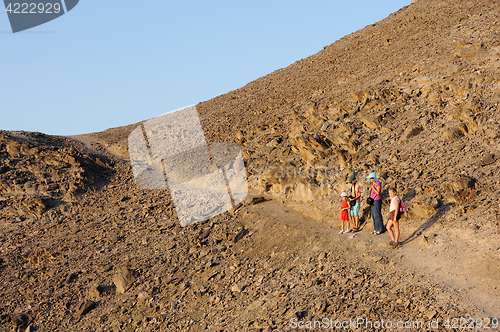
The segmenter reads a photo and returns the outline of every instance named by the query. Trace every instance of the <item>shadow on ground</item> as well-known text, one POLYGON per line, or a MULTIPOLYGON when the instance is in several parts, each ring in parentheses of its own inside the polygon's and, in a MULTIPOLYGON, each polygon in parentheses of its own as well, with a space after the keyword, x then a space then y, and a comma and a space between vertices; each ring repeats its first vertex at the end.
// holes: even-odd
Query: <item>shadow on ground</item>
POLYGON ((417 228, 408 238, 403 241, 401 241, 401 244, 406 244, 418 238, 422 233, 428 229, 447 212, 450 210, 451 204, 447 204, 443 206, 433 215, 424 223, 417 228))

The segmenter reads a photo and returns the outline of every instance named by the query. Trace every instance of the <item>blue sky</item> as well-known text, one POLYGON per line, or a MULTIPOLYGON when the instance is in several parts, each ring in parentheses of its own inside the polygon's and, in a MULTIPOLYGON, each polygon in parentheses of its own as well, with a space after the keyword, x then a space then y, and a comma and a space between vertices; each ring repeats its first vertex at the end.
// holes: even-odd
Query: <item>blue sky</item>
POLYGON ((80 0, 79 4, 70 12, 52 21, 24 32, 12 34, 6 12, 0 13, 0 129, 34 131, 57 135, 72 135, 99 131, 148 119, 178 108, 204 101, 238 88, 258 78, 315 53, 344 36, 382 19, 408 4, 411 0, 371 1, 165 1, 108 1, 80 0))

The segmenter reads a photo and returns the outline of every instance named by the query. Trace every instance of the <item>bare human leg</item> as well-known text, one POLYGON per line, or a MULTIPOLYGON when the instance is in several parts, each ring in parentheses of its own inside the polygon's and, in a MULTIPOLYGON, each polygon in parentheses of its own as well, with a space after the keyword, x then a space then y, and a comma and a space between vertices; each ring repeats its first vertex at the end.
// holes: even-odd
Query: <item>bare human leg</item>
MULTIPOLYGON (((389 218, 386 228, 390 236, 392 241, 396 241, 395 238, 395 236, 392 230, 392 227, 394 222, 390 219, 389 218)), ((399 236, 399 229, 398 231, 398 238, 399 236)))

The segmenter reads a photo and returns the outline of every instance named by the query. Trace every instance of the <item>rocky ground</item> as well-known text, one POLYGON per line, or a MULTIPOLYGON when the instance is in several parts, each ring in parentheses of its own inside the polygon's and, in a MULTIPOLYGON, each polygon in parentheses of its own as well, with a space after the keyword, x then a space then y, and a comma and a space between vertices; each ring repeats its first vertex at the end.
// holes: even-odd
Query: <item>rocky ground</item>
MULTIPOLYGON (((175 210, 164 192, 143 191, 136 187, 126 163, 116 161, 115 174, 103 187, 85 193, 76 204, 62 204, 43 215, 41 219, 3 218, 1 275, 5 281, 1 286, 2 325, 7 329, 21 326, 40 331, 67 330, 108 331, 148 330, 179 331, 290 330, 295 318, 304 320, 363 318, 372 321, 421 321, 444 320, 451 317, 485 318, 498 307, 491 308, 480 301, 470 300, 466 289, 450 282, 438 280, 442 273, 418 264, 413 252, 423 250, 421 257, 437 255, 446 247, 453 252, 453 246, 439 240, 446 234, 436 227, 431 230, 439 235, 423 235, 416 241, 411 241, 411 228, 420 223, 404 226, 403 235, 410 242, 399 249, 390 249, 386 244, 388 237, 370 235, 370 223, 365 223, 361 233, 339 236, 337 222, 328 217, 329 211, 322 212, 325 220, 311 219, 303 209, 320 216, 300 203, 284 203, 275 199, 260 202, 250 197, 234 214, 226 213, 207 222, 181 228, 175 218, 175 210)), ((494 283, 498 274, 489 276, 494 283)), ((439 255, 433 264, 443 260, 439 255)))
MULTIPOLYGON (((69 138, 48 136, 40 133, 0 132, 0 330, 11 331, 236 331, 289 331, 297 324, 324 318, 338 320, 362 318, 373 321, 440 321, 440 330, 461 329, 442 325, 447 319, 500 317, 499 260, 500 134, 498 104, 500 100, 499 6, 493 1, 418 1, 380 21, 345 37, 312 56, 259 79, 241 88, 196 106, 208 141, 236 142, 243 150, 251 193, 241 208, 181 229, 168 191, 142 190, 135 184, 128 159, 127 137, 137 124, 69 138), (375 170, 383 182, 384 216, 388 210, 387 188, 395 185, 405 201, 408 211, 401 224, 403 247, 395 250, 387 247, 388 235, 373 236, 367 209, 363 206, 363 228, 358 234, 338 235, 339 193, 346 189, 345 177, 354 173, 364 187, 363 198, 367 196, 365 176, 375 170)), ((407 330, 436 330, 428 327, 407 330)))

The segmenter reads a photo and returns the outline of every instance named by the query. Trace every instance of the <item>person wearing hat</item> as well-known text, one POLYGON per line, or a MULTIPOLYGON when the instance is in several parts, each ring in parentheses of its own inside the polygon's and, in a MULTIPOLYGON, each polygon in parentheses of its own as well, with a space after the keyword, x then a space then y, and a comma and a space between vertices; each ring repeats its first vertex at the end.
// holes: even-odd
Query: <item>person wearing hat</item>
POLYGON ((339 234, 348 233, 350 232, 349 211, 350 207, 349 206, 348 200, 348 196, 347 192, 342 192, 340 196, 343 200, 341 208, 341 223, 342 227, 340 232, 339 233, 339 234), (347 223, 347 228, 348 229, 344 230, 344 224, 345 220, 347 223))
POLYGON ((370 192, 370 196, 373 200, 373 204, 371 206, 371 212, 373 220, 374 228, 373 234, 380 235, 383 231, 384 226, 383 224, 383 220, 381 212, 382 201, 381 194, 381 188, 382 190, 381 182, 377 178, 375 173, 370 173, 366 179, 366 180, 370 181, 371 185, 370 192))
POLYGON ((360 185, 356 183, 356 179, 353 175, 347 179, 347 183, 349 184, 350 196, 351 199, 355 201, 354 205, 351 204, 350 213, 351 218, 352 216, 353 224, 353 232, 355 232, 359 230, 359 216, 361 197, 361 190, 360 185))

